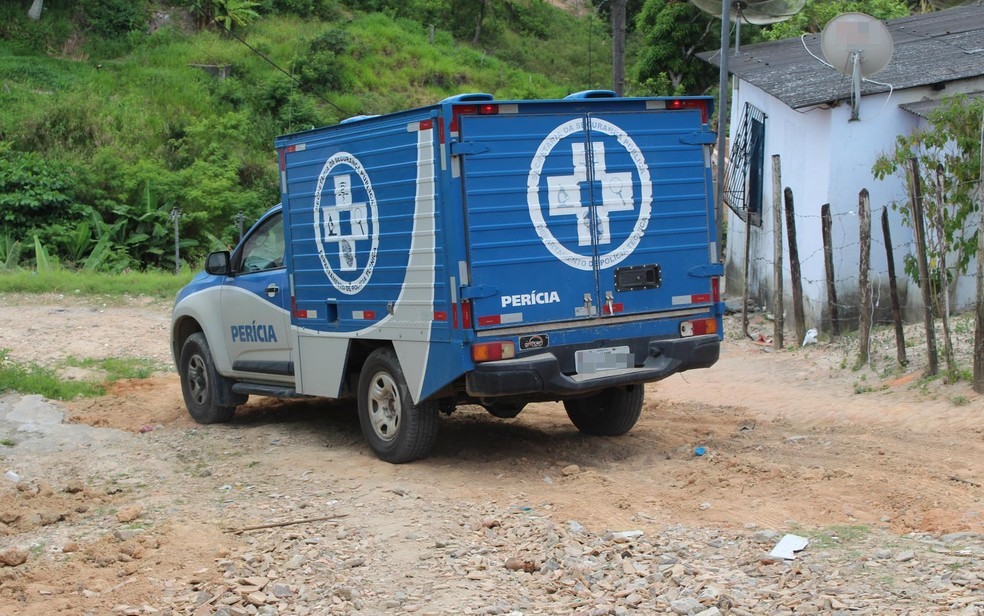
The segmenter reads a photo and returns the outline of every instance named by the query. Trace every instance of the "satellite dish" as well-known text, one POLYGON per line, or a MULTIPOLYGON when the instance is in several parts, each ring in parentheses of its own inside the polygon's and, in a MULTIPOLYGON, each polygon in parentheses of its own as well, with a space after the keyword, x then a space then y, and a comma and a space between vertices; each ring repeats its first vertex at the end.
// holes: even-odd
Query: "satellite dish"
POLYGON ((690 0, 690 2, 704 12, 720 19, 722 18, 725 8, 729 7, 729 15, 730 21, 736 23, 735 45, 736 55, 738 55, 740 46, 740 29, 742 22, 753 25, 766 25, 781 22, 789 19, 804 7, 806 0, 690 0))
MULTIPOLYGON (((800 11, 805 4, 805 0, 727 0, 731 6, 731 22, 743 22, 755 25, 765 25, 780 22, 788 19, 800 11)), ((720 18, 722 14, 722 0, 690 0, 693 4, 705 12, 720 18)))
POLYGON ((821 48, 825 58, 836 70, 852 77, 852 91, 851 95, 852 113, 850 121, 859 120, 860 89, 862 80, 884 69, 892 58, 894 45, 891 35, 886 27, 881 21, 862 13, 844 13, 831 20, 825 27, 821 35, 821 48))

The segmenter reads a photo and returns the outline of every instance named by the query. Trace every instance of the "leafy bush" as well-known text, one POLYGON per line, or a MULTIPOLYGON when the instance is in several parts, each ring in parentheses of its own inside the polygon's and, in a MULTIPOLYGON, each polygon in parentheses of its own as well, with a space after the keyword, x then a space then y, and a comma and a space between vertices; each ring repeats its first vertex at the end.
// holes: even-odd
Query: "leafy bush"
POLYGON ((345 30, 334 28, 322 33, 311 41, 308 52, 298 60, 296 64, 299 81, 305 89, 311 92, 335 91, 344 89, 347 81, 344 64, 338 59, 345 54, 351 44, 351 37, 345 30))
POLYGON ((340 18, 342 10, 337 0, 265 0, 262 4, 265 11, 296 15, 305 18, 315 17, 325 21, 333 21, 340 18))
POLYGON ((0 40, 8 41, 16 50, 22 53, 42 53, 49 49, 58 48, 72 33, 74 26, 69 20, 53 18, 47 10, 42 15, 42 19, 36 22, 27 18, 27 9, 19 3, 5 3, 0 9, 0 40))
POLYGON ((43 227, 54 220, 65 220, 80 219, 84 213, 84 209, 75 200, 73 192, 74 179, 70 167, 56 160, 46 159, 36 152, 8 152, 0 156, 0 232, 11 236, 15 239, 26 237, 29 232, 43 227))
POLYGON ((85 22, 93 33, 106 38, 123 38, 131 31, 145 29, 147 25, 147 3, 143 0, 79 0, 79 7, 85 22))

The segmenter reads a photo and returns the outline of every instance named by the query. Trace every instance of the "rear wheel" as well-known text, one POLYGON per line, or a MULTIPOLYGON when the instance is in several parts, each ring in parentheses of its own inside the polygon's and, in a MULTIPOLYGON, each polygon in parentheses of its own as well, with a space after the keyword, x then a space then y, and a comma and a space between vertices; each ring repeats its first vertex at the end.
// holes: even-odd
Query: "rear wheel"
POLYGON ((228 422, 232 417, 237 406, 246 402, 249 396, 232 393, 231 382, 216 371, 207 341, 203 333, 198 332, 188 337, 183 346, 179 362, 179 370, 184 400, 189 413, 198 423, 207 424, 228 422))
POLYGON ((616 387, 603 390, 595 394, 580 398, 564 400, 564 406, 571 421, 581 433, 596 436, 617 436, 627 433, 635 424, 640 416, 644 398, 644 386, 640 384, 623 387, 616 387))
POLYGON ((381 459, 395 464, 409 462, 426 456, 436 440, 438 429, 438 405, 436 401, 414 403, 397 357, 393 349, 381 348, 372 352, 363 365, 358 385, 358 404, 360 425, 366 441, 375 454, 381 459))

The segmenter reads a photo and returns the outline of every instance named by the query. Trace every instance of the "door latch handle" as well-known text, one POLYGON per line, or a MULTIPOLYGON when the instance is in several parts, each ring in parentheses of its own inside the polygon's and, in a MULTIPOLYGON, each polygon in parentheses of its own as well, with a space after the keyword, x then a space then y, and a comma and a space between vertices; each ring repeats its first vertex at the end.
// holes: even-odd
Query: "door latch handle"
POLYGON ((606 292, 605 298, 607 309, 608 307, 608 312, 609 316, 614 316, 614 307, 613 294, 610 290, 606 292))
POLYGON ((279 287, 275 283, 271 283, 266 287, 265 291, 268 297, 275 297, 279 292, 279 287))

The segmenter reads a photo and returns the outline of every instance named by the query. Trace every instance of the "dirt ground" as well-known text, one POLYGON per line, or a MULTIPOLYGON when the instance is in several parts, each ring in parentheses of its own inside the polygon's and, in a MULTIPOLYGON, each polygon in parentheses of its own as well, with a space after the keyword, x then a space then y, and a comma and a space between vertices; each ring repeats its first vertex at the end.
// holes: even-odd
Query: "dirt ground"
MULTIPOLYGON (((573 429, 560 404, 533 404, 513 420, 496 419, 477 408, 465 407, 443 421, 438 443, 429 459, 397 467, 376 460, 364 445, 352 406, 313 401, 285 402, 254 397, 228 426, 199 427, 187 416, 167 347, 170 305, 146 299, 102 302, 87 297, 0 296, 0 344, 11 360, 59 367, 65 358, 144 357, 160 363, 162 372, 149 379, 115 383, 107 396, 54 405, 82 432, 61 434, 58 429, 4 427, 0 487, 0 549, 25 545, 30 567, 0 567, 0 614, 86 613, 72 603, 82 594, 98 614, 118 602, 138 605, 163 589, 204 574, 207 566, 242 548, 243 536, 230 531, 276 519, 278 498, 313 517, 334 514, 332 494, 352 493, 360 503, 357 515, 370 515, 397 490, 464 506, 540 507, 559 520, 576 520, 589 529, 624 530, 644 525, 728 528, 821 528, 844 525, 876 527, 894 533, 984 531, 984 400, 965 385, 923 379, 918 329, 910 329, 909 369, 894 369, 894 341, 887 332, 875 336, 872 365, 855 370, 856 344, 847 339, 779 351, 741 335, 738 319, 729 317, 721 361, 711 369, 686 373, 649 386, 643 417, 633 431, 621 438, 586 438, 573 429), (148 567, 154 575, 139 578, 126 574, 148 567)), ((752 322, 752 335, 770 336, 772 324, 758 315, 752 322)), ((63 372, 65 378, 99 378, 74 367, 63 372)), ((959 341, 963 348, 972 342, 972 331, 959 341)))

